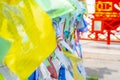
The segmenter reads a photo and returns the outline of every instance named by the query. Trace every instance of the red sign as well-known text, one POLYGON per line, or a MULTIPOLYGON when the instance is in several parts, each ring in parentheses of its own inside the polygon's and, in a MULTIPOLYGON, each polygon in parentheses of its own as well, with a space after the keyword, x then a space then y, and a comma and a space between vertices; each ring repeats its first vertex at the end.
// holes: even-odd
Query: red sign
POLYGON ((96 0, 95 11, 95 17, 100 17, 109 18, 113 18, 116 17, 114 18, 119 17, 120 19, 120 0, 96 0))
POLYGON ((120 12, 120 0, 96 0, 96 12, 102 11, 103 12, 120 12))

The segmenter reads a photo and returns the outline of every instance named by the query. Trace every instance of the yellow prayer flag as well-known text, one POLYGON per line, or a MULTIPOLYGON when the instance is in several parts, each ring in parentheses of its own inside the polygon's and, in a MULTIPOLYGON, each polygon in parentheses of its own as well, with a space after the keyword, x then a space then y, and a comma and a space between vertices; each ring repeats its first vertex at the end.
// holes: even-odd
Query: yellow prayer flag
MULTIPOLYGON (((52 21, 50 17, 48 16, 46 12, 45 12, 32 0, 21 0, 18 4, 14 4, 14 3, 11 5, 2 3, 0 4, 4 4, 2 6, 2 13, 3 13, 5 18, 7 21, 7 30, 11 36, 10 37, 12 40, 12 44, 10 49, 6 57, 5 56, 5 61, 7 65, 10 69, 12 71, 17 74, 20 78, 20 80, 24 80, 29 77, 40 64, 41 63, 53 52, 56 47, 56 39, 54 29, 52 25, 52 21)), ((17 0, 13 0, 11 1, 15 1, 17 0)))

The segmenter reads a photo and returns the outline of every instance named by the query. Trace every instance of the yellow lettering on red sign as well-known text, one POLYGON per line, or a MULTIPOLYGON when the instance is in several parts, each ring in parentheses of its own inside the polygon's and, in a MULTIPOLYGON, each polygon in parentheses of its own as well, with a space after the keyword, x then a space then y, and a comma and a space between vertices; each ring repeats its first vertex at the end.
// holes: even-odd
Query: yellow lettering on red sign
POLYGON ((112 7, 113 3, 111 2, 104 2, 98 1, 96 5, 96 11, 112 11, 112 7))

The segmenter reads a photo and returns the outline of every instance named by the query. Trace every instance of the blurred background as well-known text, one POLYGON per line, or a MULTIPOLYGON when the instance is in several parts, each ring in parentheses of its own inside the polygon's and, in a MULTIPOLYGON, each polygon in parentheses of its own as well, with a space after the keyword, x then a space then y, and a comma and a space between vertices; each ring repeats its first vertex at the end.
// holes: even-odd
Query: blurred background
POLYGON ((82 46, 84 63, 86 71, 88 77, 98 77, 99 79, 100 80, 120 80, 120 45, 120 9, 119 11, 120 5, 120 1, 118 0, 112 1, 114 0, 87 0, 87 3, 88 15, 86 18, 89 24, 88 26, 89 30, 88 32, 84 33, 83 34, 81 38, 82 38, 81 42, 82 46), (95 21, 99 21, 99 22, 104 25, 97 24, 96 26, 95 21), (111 10, 108 10, 109 6, 111 7, 111 10), (94 27, 99 27, 97 26, 101 27, 100 29, 94 27), (101 2, 101 4, 98 3, 101 2), (112 5, 112 6, 109 5, 113 4, 112 5), (117 8, 116 6, 117 4, 117 8))

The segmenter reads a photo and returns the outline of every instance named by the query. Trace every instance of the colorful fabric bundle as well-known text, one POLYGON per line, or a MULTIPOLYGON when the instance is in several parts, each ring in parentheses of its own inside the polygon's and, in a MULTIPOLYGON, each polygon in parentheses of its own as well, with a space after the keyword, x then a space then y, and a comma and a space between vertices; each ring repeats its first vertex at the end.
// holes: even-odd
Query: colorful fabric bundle
POLYGON ((86 12, 85 2, 84 1, 72 0, 1 0, 0 3, 0 46, 0 53, 2 56, 1 55, 0 60, 1 64, 4 61, 10 70, 11 71, 15 73, 20 79, 21 80, 84 80, 86 79, 86 75, 84 67, 82 60, 82 54, 80 42, 80 33, 83 32, 87 31, 87 23, 84 18, 83 16, 86 12), (51 19, 52 17, 53 19, 52 21, 51 19), (56 31, 56 36, 55 34, 56 31), (52 23, 53 20, 53 24, 52 23))
MULTIPOLYGON (((65 48, 64 49, 63 53, 69 58, 71 63, 72 63, 73 67, 73 71, 74 77, 72 77, 76 80, 82 80, 86 78, 86 75, 85 70, 82 63, 82 54, 80 42, 80 32, 86 32, 87 30, 87 23, 84 18, 83 16, 86 10, 85 9, 84 11, 85 7, 86 6, 82 5, 82 9, 79 5, 78 7, 79 4, 80 6, 81 2, 75 4, 77 4, 77 8, 75 11, 74 11, 68 14, 61 16, 57 18, 53 19, 53 21, 55 28, 57 36, 58 42, 59 40, 58 45, 60 45, 61 48, 65 48), (78 59, 77 63, 76 60, 76 59, 78 59), (78 58, 75 58, 76 56, 78 58), (81 9, 82 11, 79 10, 81 9), (74 55, 75 57, 73 57, 74 55)), ((59 51, 56 51, 56 53, 58 52, 59 54, 59 51)), ((65 68, 67 69, 66 66, 65 68)), ((75 1, 77 0, 73 0, 75 1)))

